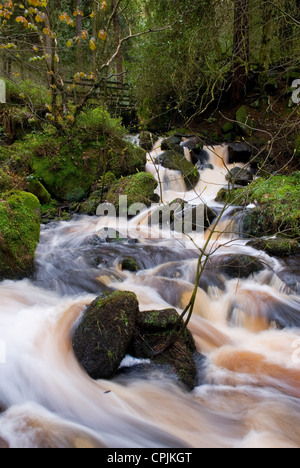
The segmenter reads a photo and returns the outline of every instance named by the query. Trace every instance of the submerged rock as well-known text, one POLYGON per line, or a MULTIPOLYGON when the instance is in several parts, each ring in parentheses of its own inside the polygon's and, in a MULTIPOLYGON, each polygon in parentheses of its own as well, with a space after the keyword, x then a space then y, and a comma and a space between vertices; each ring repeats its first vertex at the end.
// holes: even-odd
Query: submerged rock
POLYGON ((236 254, 231 255, 223 255, 215 256, 211 257, 207 268, 212 269, 218 272, 231 278, 246 278, 265 269, 264 264, 260 260, 255 257, 248 255, 236 254))
POLYGON ((151 359, 152 362, 159 365, 165 365, 171 368, 176 375, 179 381, 190 389, 194 389, 197 373, 197 369, 194 357, 196 350, 195 342, 190 332, 187 329, 182 336, 168 349, 162 354, 153 357, 155 351, 163 348, 166 343, 178 320, 179 316, 175 309, 167 309, 160 311, 155 311, 141 312, 138 317, 137 322, 137 327, 130 348, 130 353, 137 358, 151 359))
POLYGON ((139 307, 137 299, 133 293, 120 291, 110 294, 107 298, 99 297, 93 301, 85 312, 82 320, 74 333, 72 343, 75 354, 80 364, 92 379, 111 378, 116 372, 121 362, 124 358, 134 333, 136 320, 139 312, 139 307))

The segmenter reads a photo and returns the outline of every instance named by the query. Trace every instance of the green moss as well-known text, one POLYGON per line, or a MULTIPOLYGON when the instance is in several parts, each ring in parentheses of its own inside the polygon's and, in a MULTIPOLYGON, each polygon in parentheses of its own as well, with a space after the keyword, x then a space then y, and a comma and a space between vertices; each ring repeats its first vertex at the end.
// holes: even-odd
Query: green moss
POLYGON ((39 241, 40 229, 40 205, 38 200, 34 195, 24 192, 16 192, 8 195, 6 199, 0 202, 0 279, 19 278, 32 274, 35 251, 39 241))
POLYGON ((0 161, 17 171, 31 173, 41 180, 44 186, 53 197, 62 201, 78 201, 88 196, 92 187, 97 184, 102 173, 110 172, 115 177, 128 176, 144 169, 146 162, 146 152, 123 139, 126 130, 120 125, 120 120, 111 119, 106 111, 100 108, 81 114, 75 128, 67 128, 62 132, 58 132, 53 126, 48 126, 43 132, 30 134, 25 138, 9 147, 0 149, 0 161))
POLYGON ((283 257, 297 254, 299 251, 299 245, 297 240, 286 239, 282 238, 275 238, 277 239, 271 238, 273 239, 259 239, 251 241, 246 245, 248 245, 260 250, 267 252, 270 255, 278 256, 279 257, 283 257))
POLYGON ((111 188, 107 196, 107 201, 115 205, 118 212, 119 210, 119 196, 127 196, 127 208, 136 203, 140 203, 145 205, 150 206, 154 193, 155 189, 157 188, 158 184, 154 177, 150 174, 142 172, 122 179, 114 184, 111 188))
POLYGON ((247 107, 243 105, 237 111, 236 116, 237 124, 239 128, 245 136, 251 136, 253 131, 254 124, 249 115, 249 113, 247 107))
POLYGON ((51 199, 51 195, 49 193, 39 180, 33 177, 30 177, 28 181, 27 190, 29 192, 36 196, 39 200, 42 205, 46 205, 50 203, 51 199))

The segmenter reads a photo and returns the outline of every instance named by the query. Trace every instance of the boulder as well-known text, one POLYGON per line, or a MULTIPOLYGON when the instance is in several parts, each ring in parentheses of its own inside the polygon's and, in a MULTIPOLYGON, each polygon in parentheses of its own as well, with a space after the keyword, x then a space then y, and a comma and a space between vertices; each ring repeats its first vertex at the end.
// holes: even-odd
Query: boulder
POLYGON ((164 167, 168 169, 180 171, 182 173, 183 177, 188 189, 193 189, 199 181, 199 173, 196 167, 186 159, 182 154, 170 150, 163 153, 155 162, 156 164, 160 164, 164 167))
POLYGON ((39 200, 31 193, 17 191, 9 194, 5 199, 0 200, 0 280, 9 279, 21 279, 29 276, 33 273, 35 252, 39 241, 41 212, 39 200))
POLYGON ((31 177, 28 179, 27 190, 27 191, 31 193, 36 196, 42 205, 49 204, 51 201, 51 196, 44 186, 43 185, 37 178, 31 177))
POLYGON ((141 267, 137 261, 132 257, 127 257, 125 258, 124 258, 121 264, 122 270, 125 270, 131 272, 137 272, 141 270, 141 267))
POLYGON ((189 149, 190 151, 195 150, 195 149, 200 151, 203 149, 203 145, 201 140, 199 137, 195 136, 195 137, 188 138, 187 140, 182 143, 182 146, 189 149))
POLYGON ((246 186, 253 181, 253 175, 251 171, 238 167, 234 167, 226 176, 226 180, 228 180, 231 184, 236 185, 246 186))
POLYGON ((283 257, 297 254, 299 251, 299 245, 297 240, 288 239, 282 238, 274 238, 272 239, 254 239, 247 243, 247 246, 250 246, 258 250, 264 251, 272 256, 283 257))
POLYGON ((127 208, 135 204, 139 204, 143 205, 150 206, 154 198, 154 192, 157 188, 158 184, 154 177, 148 173, 141 172, 131 176, 126 177, 113 184, 107 195, 107 201, 115 206, 116 209, 119 214, 120 208, 120 196, 127 196, 127 208))
POLYGON ((102 192, 103 191, 100 190, 93 192, 88 199, 82 203, 81 203, 79 211, 80 214, 92 215, 96 215, 97 209, 100 203, 101 203, 102 196, 102 192))
POLYGON ((147 131, 143 131, 140 135, 140 147, 147 151, 151 151, 154 145, 158 138, 152 133, 147 131))
POLYGON ((162 151, 172 150, 174 146, 180 146, 181 140, 182 140, 181 137, 177 136, 172 136, 162 141, 161 147, 162 151))
POLYGON ((228 145, 228 150, 229 164, 240 163, 248 163, 251 161, 252 153, 252 149, 247 143, 243 143, 237 142, 236 143, 232 143, 228 145))
POLYGON ((265 267, 261 261, 255 257, 249 255, 234 254, 230 255, 223 255, 215 256, 211 257, 207 268, 211 270, 215 271, 231 278, 246 278, 265 269, 265 267))
POLYGON ((74 333, 72 342, 74 351, 79 363, 92 379, 97 379, 110 378, 116 373, 122 360, 124 359, 135 330, 135 326, 139 311, 138 301, 134 293, 118 291, 113 293, 106 297, 99 297, 91 303, 85 312, 81 321, 77 327, 74 333))
POLYGON ((201 204, 197 206, 191 205, 181 199, 177 199, 166 205, 160 207, 152 213, 149 221, 149 225, 154 225, 159 224, 162 228, 163 224, 165 228, 170 227, 171 230, 188 234, 194 231, 201 232, 209 227, 217 216, 216 212, 206 204, 201 204))
POLYGON ((191 390, 194 388, 197 374, 196 364, 194 358, 196 348, 194 340, 190 332, 187 329, 180 338, 162 354, 154 356, 155 352, 162 349, 166 344, 170 335, 179 319, 179 315, 175 309, 166 309, 168 310, 141 312, 139 315, 136 324, 136 329, 130 347, 130 354, 138 358, 150 359, 153 363, 170 367, 177 376, 178 380, 191 390))

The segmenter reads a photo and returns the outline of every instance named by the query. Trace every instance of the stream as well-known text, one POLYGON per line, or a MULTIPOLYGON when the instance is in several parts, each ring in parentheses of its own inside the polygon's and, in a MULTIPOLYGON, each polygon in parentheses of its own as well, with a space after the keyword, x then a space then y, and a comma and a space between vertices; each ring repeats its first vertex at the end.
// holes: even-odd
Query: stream
MULTIPOLYGON (((128 356, 124 359, 119 373, 111 380, 92 381, 79 366, 72 349, 72 331, 86 306, 102 293, 117 290, 132 291, 138 296, 141 311, 158 310, 175 307, 180 313, 188 303, 193 290, 199 249, 205 244, 207 234, 176 239, 173 232, 165 232, 158 226, 149 227, 149 217, 155 206, 129 220, 122 218, 76 216, 69 222, 52 223, 42 227, 40 242, 37 252, 34 279, 14 282, 6 281, 0 283, 0 404, 7 410, 0 414, 0 447, 37 448, 148 447, 152 448, 227 447, 300 447, 300 327, 299 313, 300 307, 299 285, 295 271, 299 271, 300 259, 297 255, 287 260, 273 258, 246 245, 248 239, 239 239, 234 224, 234 214, 238 208, 230 207, 224 214, 209 246, 214 260, 230 254, 244 254, 258 257, 264 266, 262 270, 246 278, 230 278, 211 268, 205 271, 199 286, 194 313, 189 326, 199 351, 206 356, 205 366, 199 370, 199 385, 189 393, 173 379, 158 370, 144 372, 142 363, 128 356), (121 270, 120 265, 123 257, 134 257, 143 269, 136 274, 121 270), (115 229, 128 241, 118 242, 103 242, 106 227, 115 229), (294 286, 284 278, 296 277, 294 286)), ((160 181, 157 191, 165 204, 179 198, 196 205, 205 202, 219 213, 223 207, 214 201, 219 190, 225 185, 227 146, 208 148, 210 168, 202 170, 200 181, 194 190, 187 191, 181 173, 153 165, 160 152, 159 142, 148 156, 147 170, 160 181)))

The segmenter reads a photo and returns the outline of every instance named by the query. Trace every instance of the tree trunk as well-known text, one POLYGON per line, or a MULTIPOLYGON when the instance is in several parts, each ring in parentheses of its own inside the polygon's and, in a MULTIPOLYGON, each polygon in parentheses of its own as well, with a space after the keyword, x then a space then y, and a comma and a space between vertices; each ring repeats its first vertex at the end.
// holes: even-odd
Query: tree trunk
MULTIPOLYGON (((77 14, 76 19, 76 26, 77 46, 76 52, 77 58, 77 66, 78 70, 83 71, 83 56, 81 51, 81 47, 82 27, 82 16, 77 14)), ((82 0, 75 0, 75 8, 81 12, 82 10, 82 0)))
POLYGON ((275 16, 274 5, 267 3, 262 5, 263 11, 263 24, 264 22, 263 30, 261 47, 259 63, 260 65, 260 69, 264 71, 264 72, 268 72, 270 67, 272 55, 272 42, 274 34, 275 26, 275 16))
POLYGON ((249 43, 249 0, 234 0, 235 11, 234 12, 234 29, 233 52, 232 88, 231 95, 232 103, 236 104, 244 98, 246 93, 247 77, 248 73, 249 53, 250 44, 249 43))
MULTIPOLYGON (((123 88, 124 84, 123 71, 123 55, 121 50, 120 50, 117 56, 116 61, 117 75, 117 79, 120 84, 119 85, 120 88, 123 88)), ((118 12, 117 10, 113 18, 114 32, 116 40, 116 46, 118 46, 120 42, 121 38, 120 29, 120 24, 118 12)), ((115 5, 115 1, 113 1, 112 4, 112 9, 114 9, 116 4, 115 5)))

